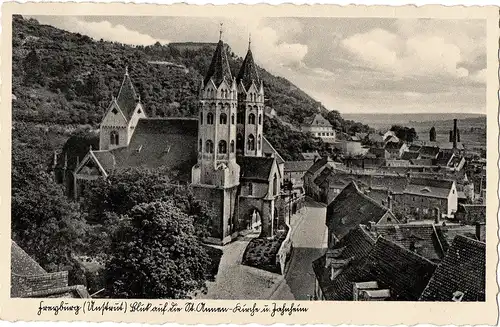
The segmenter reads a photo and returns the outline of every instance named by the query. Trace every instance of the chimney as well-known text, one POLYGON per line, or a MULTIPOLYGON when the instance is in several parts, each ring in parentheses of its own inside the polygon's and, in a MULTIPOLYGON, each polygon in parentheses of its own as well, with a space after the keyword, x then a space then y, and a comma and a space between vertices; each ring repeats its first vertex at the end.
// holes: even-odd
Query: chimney
POLYGON ((435 218, 435 224, 438 224, 440 220, 441 217, 439 216, 441 216, 439 208, 435 208, 435 215, 436 213, 435 218))
POLYGON ((393 203, 392 198, 392 194, 389 193, 387 200, 387 207, 390 208, 388 209, 392 211, 392 207, 393 203))
POLYGON ((457 119, 452 120, 454 121, 453 134, 453 149, 456 149, 457 147, 457 119))
POLYGON ((480 241, 481 239, 481 224, 478 222, 476 222, 475 225, 475 233, 476 239, 480 241))

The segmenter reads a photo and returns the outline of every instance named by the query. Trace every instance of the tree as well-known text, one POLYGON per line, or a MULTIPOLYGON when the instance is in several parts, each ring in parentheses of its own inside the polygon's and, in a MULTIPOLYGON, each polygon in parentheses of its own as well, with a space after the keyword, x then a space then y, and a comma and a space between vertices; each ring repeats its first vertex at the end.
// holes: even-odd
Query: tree
POLYGON ((192 218, 196 235, 201 238, 210 235, 212 222, 216 215, 213 209, 207 202, 196 199, 190 186, 172 184, 168 176, 168 171, 162 168, 156 169, 137 169, 119 171, 113 174, 106 179, 99 179, 89 184, 82 196, 82 207, 88 214, 88 220, 93 223, 107 225, 116 221, 116 217, 124 215, 137 205, 157 201, 165 201, 169 199, 174 199, 177 205, 184 213, 192 218))
POLYGON ((189 298, 192 292, 206 289, 205 283, 210 260, 207 254, 196 237, 192 219, 176 206, 173 199, 136 205, 122 220, 126 221, 113 237, 113 256, 106 265, 105 273, 107 289, 111 296, 129 298, 149 298, 153 299, 170 298, 178 299, 189 298))
POLYGON ((45 166, 41 160, 33 160, 31 152, 19 146, 14 146, 13 151, 12 190, 12 206, 11 213, 12 237, 19 245, 48 271, 54 271, 67 268, 72 262, 72 255, 81 249, 82 243, 86 228, 86 224, 78 212, 78 206, 74 203, 70 202, 64 194, 61 186, 56 184, 53 179, 45 170, 45 166))
POLYGON ((429 139, 431 142, 435 142, 436 140, 436 130, 434 126, 430 129, 429 134, 429 139))
POLYGON ((411 143, 412 142, 418 139, 418 136, 414 128, 405 127, 398 125, 393 125, 390 130, 393 131, 400 140, 411 143))

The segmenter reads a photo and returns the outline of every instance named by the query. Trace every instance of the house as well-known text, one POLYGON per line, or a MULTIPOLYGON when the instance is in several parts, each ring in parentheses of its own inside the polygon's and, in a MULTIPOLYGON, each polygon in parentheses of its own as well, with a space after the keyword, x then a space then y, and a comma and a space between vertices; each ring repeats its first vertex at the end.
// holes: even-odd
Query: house
POLYGON ((367 138, 366 138, 369 144, 375 147, 383 148, 385 144, 384 137, 383 135, 376 133, 371 133, 367 135, 367 138))
POLYGON ((420 153, 417 151, 405 151, 401 157, 402 160, 409 160, 420 159, 420 153))
POLYGON ((306 160, 311 161, 314 163, 316 160, 321 159, 321 155, 316 151, 312 152, 309 152, 301 153, 301 156, 303 160, 306 160))
POLYGON ((385 132, 383 136, 384 141, 386 144, 389 143, 398 143, 402 142, 400 140, 396 135, 394 131, 390 131, 385 132))
POLYGON ((317 193, 317 186, 314 181, 324 169, 328 167, 330 168, 334 168, 336 163, 328 157, 323 157, 315 162, 308 170, 304 175, 304 184, 305 190, 307 195, 312 195, 313 193, 317 193))
POLYGON ((48 273, 20 247, 13 241, 11 241, 11 284, 10 297, 16 298, 90 298, 86 287, 82 285, 76 285, 68 286, 68 271, 48 273))
POLYGON ((308 160, 304 160, 302 161, 286 161, 284 164, 284 181, 292 181, 294 185, 303 186, 304 182, 304 175, 312 165, 314 163, 308 160))
POLYGON ((315 137, 320 137, 324 142, 328 143, 335 142, 336 138, 336 131, 333 127, 328 120, 327 120, 319 113, 311 117, 305 119, 304 123, 301 125, 301 129, 303 132, 307 132, 311 133, 315 137))
POLYGON ((358 236, 356 241, 362 240, 361 245, 355 246, 356 252, 342 254, 348 250, 348 245, 331 249, 322 257, 313 262, 313 268, 317 281, 316 293, 319 299, 334 301, 373 300, 400 301, 414 301, 418 300, 429 281, 436 268, 435 264, 421 256, 398 245, 382 237, 378 237, 374 245, 369 249, 371 241, 367 240, 367 236, 358 236), (367 292, 359 292, 363 290, 370 290, 367 292))
POLYGON ((365 156, 366 158, 381 159, 387 159, 391 156, 390 155, 386 149, 382 148, 374 147, 370 147, 368 151, 365 156))
POLYGON ((419 151, 420 157, 422 159, 436 159, 440 151, 440 148, 436 146, 422 146, 419 151))
POLYGON ((402 156, 404 152, 408 150, 408 146, 404 143, 388 142, 385 146, 385 150, 387 151, 389 155, 389 159, 401 159, 402 156))
POLYGON ((438 301, 461 302, 470 302, 485 301, 486 250, 485 243, 460 235, 455 237, 452 244, 445 257, 437 267, 433 275, 419 298, 420 301, 438 301))
POLYGON ((482 223, 486 222, 486 204, 459 204, 455 217, 456 220, 463 223, 469 224, 482 223))
POLYGON ((451 180, 443 180, 420 178, 412 178, 406 187, 402 194, 396 195, 397 200, 406 214, 414 215, 418 219, 426 218, 438 220, 442 218, 452 218, 457 210, 458 202, 458 194, 455 181, 451 180))
POLYGON ((331 248, 346 235, 360 224, 381 223, 398 223, 398 221, 392 212, 387 207, 383 206, 363 193, 358 187, 355 182, 351 182, 327 207, 326 218, 326 223, 328 230, 328 246, 331 248))

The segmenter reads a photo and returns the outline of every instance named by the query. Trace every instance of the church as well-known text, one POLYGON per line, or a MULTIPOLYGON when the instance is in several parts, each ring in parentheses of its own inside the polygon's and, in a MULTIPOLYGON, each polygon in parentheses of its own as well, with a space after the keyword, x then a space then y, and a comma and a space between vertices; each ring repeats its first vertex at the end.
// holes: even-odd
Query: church
POLYGON ((199 112, 197 118, 170 118, 148 117, 127 70, 117 97, 113 97, 101 123, 98 150, 90 149, 73 171, 73 196, 79 197, 87 181, 106 177, 122 169, 138 167, 153 169, 163 167, 176 174, 176 180, 192 186, 196 197, 209 202, 217 213, 218 219, 212 223, 212 235, 207 241, 218 244, 226 244, 252 225, 252 219, 257 211, 260 217, 261 237, 272 237, 278 225, 279 207, 283 179, 284 161, 263 135, 264 105, 264 86, 256 67, 250 45, 239 72, 235 77, 231 71, 224 42, 220 39, 216 46, 209 68, 201 83, 199 94, 199 112))

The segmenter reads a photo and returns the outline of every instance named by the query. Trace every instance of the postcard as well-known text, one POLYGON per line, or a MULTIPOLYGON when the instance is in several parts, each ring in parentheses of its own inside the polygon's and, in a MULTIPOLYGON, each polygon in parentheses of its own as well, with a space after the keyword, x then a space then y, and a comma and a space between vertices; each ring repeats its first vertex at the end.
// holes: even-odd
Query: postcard
POLYGON ((184 5, 90 4, 68 3, 4 3, 2 9, 1 178, 2 254, 0 317, 10 321, 97 321, 199 324, 246 323, 409 325, 424 323, 440 325, 497 324, 498 166, 498 89, 499 11, 496 7, 279 5, 184 5))

